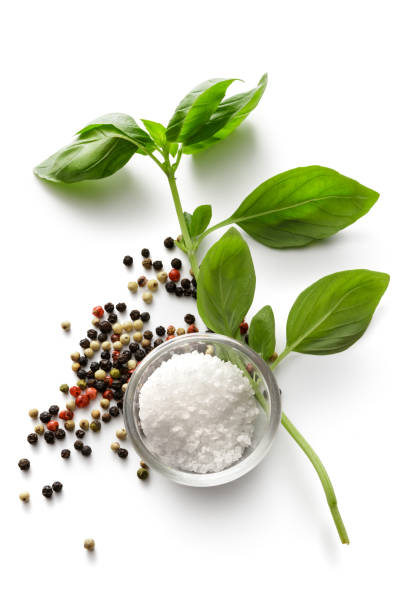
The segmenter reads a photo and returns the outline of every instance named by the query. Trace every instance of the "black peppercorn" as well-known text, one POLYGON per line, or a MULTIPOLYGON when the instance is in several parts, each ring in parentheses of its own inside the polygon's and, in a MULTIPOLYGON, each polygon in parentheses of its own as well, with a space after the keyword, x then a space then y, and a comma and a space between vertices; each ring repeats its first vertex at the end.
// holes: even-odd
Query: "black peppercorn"
POLYGON ((114 391, 113 397, 115 400, 119 400, 123 398, 124 393, 120 390, 115 390, 117 391, 114 391))
POLYGON ((55 440, 55 436, 54 432, 50 431, 46 430, 48 431, 45 431, 44 436, 45 441, 49 444, 54 444, 55 440))
POLYGON ((102 351, 101 354, 101 359, 110 359, 110 351, 106 350, 108 351, 102 351))
POLYGON ((140 313, 139 311, 135 309, 130 312, 130 316, 131 320, 135 321, 136 320, 140 318, 140 313))
POLYGON ((84 445, 81 450, 82 455, 86 456, 90 456, 92 452, 92 450, 90 446, 84 445))
POLYGON ((42 488, 42 495, 47 498, 51 498, 53 494, 53 490, 51 486, 47 485, 42 488))
POLYGON ((153 349, 154 348, 150 345, 151 346, 146 346, 145 348, 145 352, 146 354, 150 353, 153 349))
POLYGON ((79 343, 81 347, 85 349, 90 347, 90 340, 87 338, 83 338, 79 343))
POLYGON ((138 348, 139 348, 139 344, 135 342, 133 342, 129 344, 129 349, 131 353, 135 353, 138 348))
POLYGON ((91 362, 90 366, 90 370, 93 372, 95 372, 99 369, 99 365, 98 362, 91 362))
POLYGON ((158 326, 155 331, 158 336, 164 336, 166 332, 165 328, 162 326, 158 326))
POLYGON ((85 435, 85 431, 81 429, 77 429, 79 430, 76 430, 75 434, 77 438, 81 438, 82 439, 85 435))
POLYGON ((114 308, 114 304, 110 302, 109 302, 105 304, 104 309, 105 311, 109 313, 113 312, 114 308))
POLYGON ((48 423, 51 419, 52 418, 50 413, 47 411, 43 411, 45 412, 41 412, 39 416, 41 422, 44 423, 48 423))
POLYGON ((166 291, 169 293, 175 293, 176 289, 176 285, 175 282, 171 281, 167 281, 165 284, 166 291))
POLYGON ((135 352, 135 356, 137 361, 141 361, 145 356, 145 351, 143 349, 139 349, 135 352))
POLYGON ((97 380, 93 378, 89 378, 87 381, 87 387, 95 387, 96 381, 97 380))
POLYGON ((140 316, 141 320, 144 322, 146 322, 150 320, 150 314, 147 312, 142 312, 140 316))
POLYGON ((101 417, 103 422, 106 423, 107 423, 111 420, 111 416, 109 412, 104 412, 101 417))
POLYGON ((111 417, 115 417, 119 416, 120 412, 119 408, 116 406, 111 406, 109 409, 109 415, 110 413, 111 417))
POLYGON ((117 309, 119 313, 120 311, 121 313, 125 312, 127 307, 125 303, 121 302, 123 303, 120 303, 116 304, 116 309, 117 309))
POLYGON ((191 283, 194 288, 198 287, 197 286, 197 282, 195 278, 192 278, 191 283))
POLYGON ((119 448, 117 452, 118 456, 123 459, 128 457, 128 453, 127 449, 123 448, 119 448))
POLYGON ((131 266, 133 263, 133 258, 131 256, 127 255, 123 258, 123 264, 126 266, 131 266))
POLYGON ((38 435, 35 433, 29 433, 27 437, 27 441, 32 445, 36 444, 38 441, 38 435))
POLYGON ((174 239, 171 237, 167 237, 164 241, 164 246, 168 249, 172 249, 174 246, 174 239))
POLYGON ((112 330, 112 326, 110 322, 106 320, 100 322, 100 330, 104 333, 110 333, 112 330))
POLYGON ((29 470, 30 466, 30 462, 28 459, 24 458, 22 459, 20 459, 18 463, 19 468, 23 471, 25 471, 29 470))
POLYGON ((86 373, 86 379, 93 379, 94 377, 94 372, 91 371, 93 370, 88 370, 86 373))
POLYGON ((191 285, 191 281, 187 278, 183 278, 180 283, 184 290, 185 289, 189 289, 191 285))
POLYGON ((146 339, 151 340, 153 338, 153 334, 150 330, 146 330, 143 334, 143 337, 146 339))
POLYGON ((195 316, 192 314, 186 314, 184 317, 184 321, 189 325, 191 325, 195 323, 195 316))
POLYGON ((197 299, 197 291, 198 290, 194 289, 192 291, 192 297, 195 299, 197 299))
POLYGON ((65 449, 61 450, 61 457, 65 459, 67 459, 69 458, 71 453, 69 449, 65 449))
POLYGON ((102 343, 106 341, 108 336, 107 335, 107 334, 102 332, 98 334, 97 338, 100 343, 102 343))
POLYGON ((86 371, 84 368, 80 368, 77 372, 77 375, 79 379, 83 379, 83 381, 86 377, 87 372, 86 371))
POLYGON ((96 330, 94 329, 90 329, 87 331, 87 335, 89 339, 94 340, 96 339, 98 334, 96 330))
POLYGON ((61 482, 59 481, 55 481, 52 485, 52 487, 53 491, 58 493, 59 492, 62 490, 63 486, 61 482))
POLYGON ((192 295, 192 289, 184 289, 183 293, 185 297, 191 297, 192 295))
POLYGON ((142 264, 145 269, 151 269, 152 265, 152 260, 148 257, 142 260, 142 264))
POLYGON ((175 288, 175 292, 174 292, 177 297, 182 297, 184 295, 184 291, 182 287, 178 286, 175 288))
POLYGON ((157 347, 163 343, 163 339, 161 338, 157 338, 154 342, 154 347, 157 347))
POLYGON ((108 316, 108 321, 112 324, 116 323, 118 321, 118 317, 116 313, 110 313, 108 316))
POLYGON ((99 364, 100 368, 106 372, 110 371, 112 368, 112 361, 106 359, 102 359, 99 364))
POLYGON ((79 451, 82 450, 82 449, 84 445, 82 441, 83 440, 76 440, 74 443, 74 448, 79 451))
POLYGON ((65 430, 61 428, 58 428, 55 432, 55 438, 59 440, 64 439, 66 434, 65 430))
POLYGON ((50 414, 54 416, 58 414, 60 409, 59 410, 59 406, 55 405, 53 405, 49 407, 48 411, 50 414))
POLYGON ((175 258, 171 260, 171 264, 172 268, 177 269, 177 270, 181 269, 182 265, 181 259, 175 258))
POLYGON ((102 392, 106 390, 107 386, 108 386, 106 381, 102 380, 96 380, 94 386, 98 391, 102 392))
POLYGON ((123 401, 118 401, 117 403, 117 407, 121 410, 123 409, 123 401))
POLYGON ((83 355, 79 358, 78 363, 79 363, 81 367, 85 367, 87 365, 88 361, 87 357, 83 355))
POLYGON ((149 249, 145 248, 144 247, 141 251, 141 253, 142 257, 146 258, 150 256, 150 252, 149 249))
POLYGON ((158 260, 157 260, 153 262, 153 267, 156 271, 160 271, 163 267, 163 265, 162 261, 158 260))

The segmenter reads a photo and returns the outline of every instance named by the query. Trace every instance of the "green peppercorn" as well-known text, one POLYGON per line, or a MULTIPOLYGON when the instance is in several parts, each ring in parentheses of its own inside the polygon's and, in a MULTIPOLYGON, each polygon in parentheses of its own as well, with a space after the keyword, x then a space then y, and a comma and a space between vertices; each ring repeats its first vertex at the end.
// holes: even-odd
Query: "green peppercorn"
POLYGON ((59 389, 62 393, 67 394, 69 390, 69 385, 67 384, 61 384, 59 388, 59 389))
POLYGON ((30 417, 34 419, 38 417, 39 411, 36 409, 30 409, 28 413, 30 417))
POLYGON ((114 379, 120 378, 121 374, 119 369, 115 368, 112 368, 110 372, 110 376, 114 379))
POLYGON ((95 420, 90 423, 90 429, 94 432, 99 432, 101 428, 101 424, 100 421, 95 420))
POLYGON ((75 423, 73 420, 69 420, 64 422, 64 426, 67 431, 73 431, 75 428, 75 423))
POLYGON ((42 424, 37 424, 34 428, 35 433, 39 435, 43 435, 44 433, 45 428, 44 427, 42 424))
POLYGON ((77 382, 77 386, 82 390, 86 389, 87 388, 87 384, 85 380, 81 379, 80 378, 77 382))
POLYGON ((149 474, 148 470, 145 468, 142 467, 137 470, 137 475, 139 479, 144 480, 148 478, 149 474))

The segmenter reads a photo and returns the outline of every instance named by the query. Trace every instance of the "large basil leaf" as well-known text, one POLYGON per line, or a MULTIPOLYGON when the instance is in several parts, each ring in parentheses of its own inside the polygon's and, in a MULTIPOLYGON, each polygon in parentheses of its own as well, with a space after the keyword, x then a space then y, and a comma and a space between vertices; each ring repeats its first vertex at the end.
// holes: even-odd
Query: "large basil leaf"
POLYGON ((136 122, 131 116, 121 113, 111 113, 102 116, 96 119, 79 131, 78 134, 83 135, 96 128, 116 130, 118 133, 122 133, 124 138, 129 138, 139 145, 137 152, 144 155, 152 151, 156 148, 153 140, 147 133, 138 126, 136 122))
POLYGON ((338 272, 324 277, 310 286, 299 295, 292 307, 287 320, 287 342, 286 353, 292 351, 317 355, 331 354, 343 351, 352 345, 363 335, 369 324, 376 308, 389 283, 389 275, 384 273, 361 269, 338 272))
POLYGON ((218 106, 223 98, 228 87, 236 79, 211 79, 196 86, 179 104, 169 122, 166 133, 167 141, 186 143, 211 116, 218 106))
POLYGON ((206 230, 211 220, 212 214, 212 207, 209 205, 199 205, 194 211, 191 217, 190 228, 190 233, 192 237, 197 236, 206 230))
POLYGON ((271 306, 265 306, 252 318, 249 330, 249 345, 267 361, 271 358, 275 350, 275 345, 276 341, 275 336, 275 321, 273 312, 271 306))
POLYGON ((331 169, 318 166, 309 166, 294 169, 277 175, 258 186, 242 203, 230 219, 258 241, 270 247, 281 248, 303 246, 317 240, 326 238, 353 223, 368 212, 380 195, 354 180, 346 177, 331 169))
POLYGON ((238 94, 224 100, 218 107, 206 123, 200 127, 200 129, 187 140, 183 149, 184 153, 192 154, 197 153, 224 139, 241 124, 251 111, 256 107, 262 96, 267 85, 267 74, 264 74, 260 80, 256 88, 244 93, 238 94))
POLYGON ((201 263, 198 281, 198 293, 197 302, 199 314, 206 325, 215 332, 233 337, 239 335, 239 326, 251 306, 255 289, 255 272, 249 248, 238 231, 234 228, 230 228, 209 250, 201 263))

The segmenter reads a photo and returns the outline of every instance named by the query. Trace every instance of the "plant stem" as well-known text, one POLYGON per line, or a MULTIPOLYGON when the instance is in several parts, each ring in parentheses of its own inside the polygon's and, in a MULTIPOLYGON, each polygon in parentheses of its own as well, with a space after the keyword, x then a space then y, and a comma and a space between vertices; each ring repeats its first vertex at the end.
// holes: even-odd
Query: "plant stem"
POLYGON ((284 413, 282 413, 281 422, 284 427, 304 452, 311 462, 317 473, 322 484, 331 513, 339 535, 340 539, 343 544, 349 544, 349 538, 338 508, 336 496, 330 479, 326 470, 318 456, 309 444, 284 413))
POLYGON ((203 239, 208 235, 214 231, 232 223, 234 222, 230 219, 232 218, 228 218, 224 220, 215 225, 210 227, 201 234, 197 239, 197 245, 200 244, 203 239))
POLYGON ((284 350, 270 366, 270 370, 274 370, 277 366, 291 351, 291 349, 287 347, 284 350))

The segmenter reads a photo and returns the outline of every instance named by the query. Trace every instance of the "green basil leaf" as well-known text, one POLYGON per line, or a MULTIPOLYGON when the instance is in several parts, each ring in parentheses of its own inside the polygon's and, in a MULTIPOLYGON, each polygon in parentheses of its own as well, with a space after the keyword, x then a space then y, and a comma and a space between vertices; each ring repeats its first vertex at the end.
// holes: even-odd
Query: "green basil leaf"
POLYGON ((189 154, 195 154, 226 138, 230 134, 242 123, 249 114, 257 105, 262 97, 267 85, 267 73, 260 80, 257 87, 245 93, 239 94, 226 99, 221 103, 206 123, 200 127, 195 134, 191 135, 183 148, 183 152, 189 154))
POLYGON ((179 142, 183 143, 196 132, 198 128, 208 120, 216 109, 223 98, 228 87, 235 79, 211 79, 196 86, 178 105, 167 127, 166 135, 168 142, 179 142))
POLYGON ((70 183, 86 180, 104 178, 113 174, 125 165, 137 150, 139 146, 122 138, 122 134, 110 125, 102 128, 94 128, 87 130, 84 134, 80 134, 76 141, 56 153, 37 166, 33 171, 37 176, 48 181, 70 183))
POLYGON ((199 314, 206 325, 215 332, 236 338, 239 333, 239 326, 251 306, 254 294, 256 281, 254 267, 248 246, 238 231, 234 228, 230 228, 208 251, 201 264, 198 280, 198 291, 197 302, 199 314))
POLYGON ((206 230, 211 220, 212 214, 212 207, 209 205, 201 205, 195 209, 191 218, 190 234, 193 237, 197 236, 206 230))
POLYGON ((369 324, 376 308, 389 283, 389 275, 384 273, 361 269, 338 272, 324 277, 310 286, 299 295, 292 307, 287 320, 287 344, 286 353, 292 351, 317 355, 331 354, 346 350, 363 335, 369 324))
POLYGON ((142 118, 142 122, 147 130, 150 136, 156 145, 161 148, 166 148, 167 144, 166 133, 166 128, 160 123, 148 120, 143 120, 142 118))
POLYGON ((82 135, 96 128, 107 129, 113 129, 120 133, 125 137, 129 138, 147 151, 145 151, 140 148, 139 147, 137 152, 144 155, 148 152, 152 151, 156 148, 154 142, 147 133, 138 126, 136 122, 131 116, 121 113, 109 113, 98 118, 80 130, 77 134, 82 135))
POLYGON ((275 338, 275 321, 273 312, 271 306, 265 306, 252 318, 249 330, 249 345, 267 361, 271 358, 275 350, 276 339, 275 338))
POLYGON ((377 200, 379 194, 354 180, 346 177, 331 169, 318 166, 309 166, 294 169, 274 176, 257 187, 242 203, 230 219, 259 242, 274 248, 299 247, 328 237, 348 226, 367 213, 377 200))
POLYGON ((183 212, 186 223, 188 229, 191 236, 191 229, 192 215, 189 213, 185 211, 183 212))

